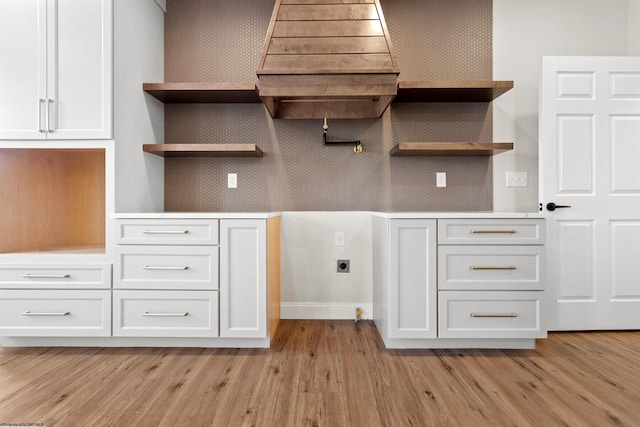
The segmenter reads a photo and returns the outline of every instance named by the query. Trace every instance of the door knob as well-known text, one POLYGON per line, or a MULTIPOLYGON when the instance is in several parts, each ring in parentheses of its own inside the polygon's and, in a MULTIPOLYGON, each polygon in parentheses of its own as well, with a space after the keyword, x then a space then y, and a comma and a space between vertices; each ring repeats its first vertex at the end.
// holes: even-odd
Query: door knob
POLYGON ((556 205, 555 203, 551 202, 550 202, 546 204, 546 209, 549 211, 554 211, 559 208, 571 208, 571 206, 567 205, 556 205))

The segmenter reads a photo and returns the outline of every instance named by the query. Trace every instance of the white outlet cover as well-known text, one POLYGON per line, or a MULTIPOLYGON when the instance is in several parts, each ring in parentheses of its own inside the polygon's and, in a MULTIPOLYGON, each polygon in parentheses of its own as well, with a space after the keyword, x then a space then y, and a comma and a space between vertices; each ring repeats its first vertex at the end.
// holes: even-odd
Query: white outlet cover
POLYGON ((237 174, 235 173, 229 173, 228 176, 228 188, 237 188, 237 174))
POLYGON ((336 231, 335 234, 335 246, 344 246, 345 242, 345 236, 344 231, 336 231))
POLYGON ((506 187, 528 187, 528 172, 512 171, 506 171, 506 187))
POLYGON ((446 172, 437 172, 436 175, 436 186, 439 187, 446 187, 446 172))

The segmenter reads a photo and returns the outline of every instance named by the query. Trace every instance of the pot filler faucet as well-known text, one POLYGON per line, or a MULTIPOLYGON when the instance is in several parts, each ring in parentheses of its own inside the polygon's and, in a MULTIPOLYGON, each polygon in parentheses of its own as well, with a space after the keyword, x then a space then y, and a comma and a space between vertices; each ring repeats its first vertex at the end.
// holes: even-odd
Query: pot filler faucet
POLYGON ((328 141, 328 122, 327 118, 324 118, 323 123, 323 141, 324 145, 353 145, 353 151, 357 154, 362 152, 363 148, 360 140, 348 141, 328 141))

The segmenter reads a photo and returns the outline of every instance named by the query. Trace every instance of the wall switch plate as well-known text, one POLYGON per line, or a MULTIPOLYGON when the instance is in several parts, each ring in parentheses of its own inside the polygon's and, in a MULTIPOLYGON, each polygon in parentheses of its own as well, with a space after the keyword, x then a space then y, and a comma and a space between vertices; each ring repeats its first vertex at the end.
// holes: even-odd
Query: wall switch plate
POLYGON ((508 171, 506 174, 506 187, 528 187, 528 176, 527 172, 508 171))
POLYGON ((335 233, 335 246, 344 246, 345 242, 345 236, 344 231, 338 231, 336 232, 335 233))
POLYGON ((446 187, 446 172, 437 172, 436 175, 436 186, 439 187, 446 187))
POLYGON ((237 174, 235 173, 229 173, 228 176, 228 188, 237 188, 237 174))

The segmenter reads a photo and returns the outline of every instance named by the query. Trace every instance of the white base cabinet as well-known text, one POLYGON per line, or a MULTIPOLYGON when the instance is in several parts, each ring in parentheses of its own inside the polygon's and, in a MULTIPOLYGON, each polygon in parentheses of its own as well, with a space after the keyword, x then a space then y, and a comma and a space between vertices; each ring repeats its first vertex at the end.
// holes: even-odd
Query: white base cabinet
POLYGON ((373 215, 374 319, 387 348, 534 348, 536 338, 546 337, 543 300, 545 284, 544 218, 425 218, 388 214, 373 215))
POLYGON ((262 346, 274 332, 280 313, 269 309, 269 298, 279 301, 279 216, 259 218, 192 218, 178 214, 163 214, 163 218, 122 218, 117 220, 113 291, 114 309, 113 335, 120 337, 213 338, 210 345, 215 346, 219 336, 221 344, 233 339, 241 339, 262 346))

